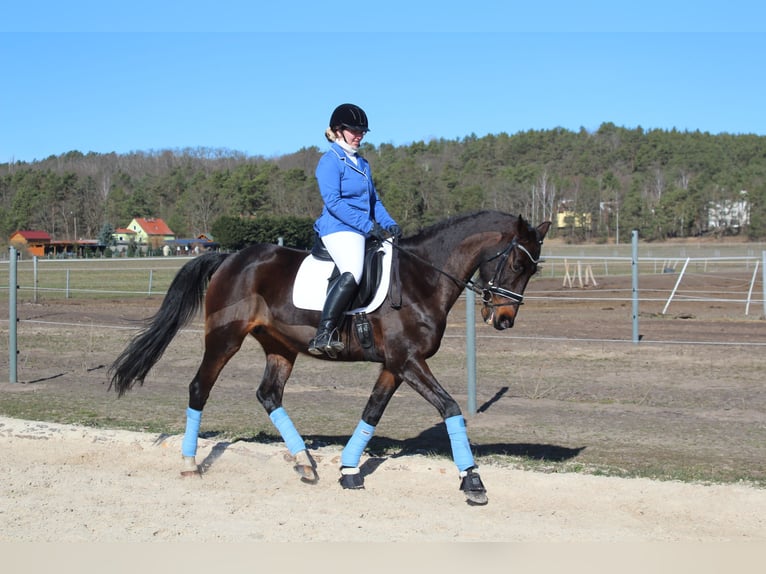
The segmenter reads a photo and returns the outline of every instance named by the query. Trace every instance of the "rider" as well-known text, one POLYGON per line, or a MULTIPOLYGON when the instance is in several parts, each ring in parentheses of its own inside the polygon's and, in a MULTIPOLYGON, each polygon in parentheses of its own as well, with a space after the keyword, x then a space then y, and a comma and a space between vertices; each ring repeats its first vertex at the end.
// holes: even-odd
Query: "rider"
POLYGON ((366 237, 374 237, 380 240, 401 235, 400 228, 381 203, 373 181, 369 164, 358 152, 363 137, 369 131, 367 115, 359 106, 347 102, 338 106, 332 113, 325 136, 332 146, 320 159, 315 172, 319 188, 324 204, 322 212, 313 226, 341 274, 328 291, 316 335, 309 343, 308 352, 314 355, 326 354, 333 359, 344 347, 336 330, 355 295, 362 275, 366 237))

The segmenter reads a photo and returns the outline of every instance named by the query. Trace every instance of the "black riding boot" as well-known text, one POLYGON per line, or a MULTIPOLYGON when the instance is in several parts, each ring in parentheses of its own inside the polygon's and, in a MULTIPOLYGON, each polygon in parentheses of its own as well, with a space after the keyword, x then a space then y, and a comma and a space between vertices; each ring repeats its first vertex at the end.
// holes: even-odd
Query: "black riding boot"
POLYGON ((313 355, 327 354, 331 358, 336 358, 338 352, 343 350, 344 346, 337 332, 337 328, 344 313, 348 308, 356 292, 358 287, 353 275, 347 271, 339 277, 327 295, 316 336, 309 342, 308 352, 313 355))

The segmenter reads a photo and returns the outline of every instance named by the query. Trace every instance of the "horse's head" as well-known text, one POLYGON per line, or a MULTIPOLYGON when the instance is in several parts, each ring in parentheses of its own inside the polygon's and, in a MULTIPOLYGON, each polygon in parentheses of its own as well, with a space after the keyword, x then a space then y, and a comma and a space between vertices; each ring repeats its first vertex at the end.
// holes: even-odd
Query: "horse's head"
POLYGON ((550 228, 551 222, 544 222, 535 228, 519 216, 510 233, 503 235, 505 243, 500 246, 500 250, 485 259, 478 268, 483 287, 481 315, 484 321, 499 330, 512 327, 523 298, 523 293, 529 280, 537 270, 544 238, 550 228))

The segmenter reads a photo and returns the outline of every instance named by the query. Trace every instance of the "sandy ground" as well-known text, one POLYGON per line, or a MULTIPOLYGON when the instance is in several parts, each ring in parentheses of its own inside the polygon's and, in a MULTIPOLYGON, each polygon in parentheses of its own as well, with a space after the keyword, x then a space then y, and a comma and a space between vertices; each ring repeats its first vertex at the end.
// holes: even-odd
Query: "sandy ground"
MULTIPOLYGON (((321 479, 317 486, 300 483, 281 443, 201 439, 198 459, 204 471, 201 478, 181 478, 180 437, 28 421, 0 416, 0 564, 25 565, 8 571, 47 571, 76 563, 76 571, 121 572, 203 569, 207 572, 306 569, 335 572, 352 567, 375 573, 394 561, 402 572, 475 570, 583 572, 756 572, 766 559, 766 490, 742 485, 709 485, 522 470, 484 462, 480 470, 490 498, 487 507, 466 505, 453 463, 447 458, 421 455, 408 448, 403 456, 364 459, 366 490, 345 491, 337 484, 340 448, 336 443, 313 450, 321 479), (500 542, 491 550, 454 542, 500 542), (394 552, 378 542, 395 542, 394 552), (296 543, 312 543, 306 551, 296 543)), ((546 337, 629 338, 624 306, 596 301, 585 316, 579 303, 574 314, 564 303, 538 301, 530 305, 513 334, 542 339, 509 341, 513 380, 483 378, 489 410, 471 423, 471 437, 497 429, 479 443, 511 448, 522 444, 588 446, 580 458, 613 451, 623 457, 687 460, 692 464, 747 464, 760 473, 764 433, 761 346, 766 339, 762 320, 732 321, 718 305, 690 309, 699 318, 675 320, 642 317, 641 332, 648 341, 744 340, 740 346, 612 348, 605 343, 544 342, 546 337), (584 361, 595 366, 591 377, 566 381, 558 372, 584 361), (627 356, 629 369, 617 377, 605 367, 617 356, 627 356), (511 388, 495 401, 497 385, 511 388), (666 354, 683 367, 675 369, 666 354)), ((154 408, 147 420, 165 420, 161 405, 177 415, 185 404, 185 385, 199 358, 198 335, 183 337, 157 369, 150 384, 115 406, 93 396, 104 395, 101 370, 120 349, 95 326, 84 330, 71 324, 121 324, 148 313, 142 301, 134 311, 110 302, 107 310, 79 304, 23 307, 22 333, 33 333, 36 346, 24 346, 22 389, 1 389, 20 399, 34 392, 77 410, 93 410, 98 421, 146 404, 154 408), (61 325, 38 325, 30 321, 59 321, 61 325)), ((368 390, 343 383, 337 374, 323 380, 334 392, 319 392, 308 368, 296 371, 290 397, 303 427, 313 422, 303 404, 322 400, 352 412, 353 423, 368 390)), ((246 354, 229 366, 211 405, 208 430, 221 427, 225 409, 252 411, 258 406, 242 400, 241 389, 254 375, 246 354)), ((397 439, 409 439, 430 425, 421 403, 399 401, 386 416, 388 435, 402 422, 415 417, 417 424, 397 439)), ((463 369, 448 340, 439 369, 450 388, 463 388, 463 369)), ((306 436, 340 436, 354 428, 345 422, 340 431, 326 419, 312 424, 306 436)), ((485 342, 480 364, 486 368, 492 357, 495 338, 485 342)))
POLYGON ((491 500, 486 507, 468 507, 459 491, 456 469, 448 459, 416 455, 393 459, 365 459, 366 490, 345 492, 337 483, 338 447, 314 451, 321 479, 317 485, 302 484, 292 470, 283 446, 245 442, 225 443, 201 438, 198 460, 204 471, 201 478, 181 478, 180 436, 167 436, 0 418, 0 450, 3 460, 0 476, 0 541, 69 542, 171 541, 282 542, 450 542, 455 541, 556 542, 757 542, 766 540, 766 491, 739 485, 713 486, 572 474, 547 474, 485 465, 480 470, 491 500))

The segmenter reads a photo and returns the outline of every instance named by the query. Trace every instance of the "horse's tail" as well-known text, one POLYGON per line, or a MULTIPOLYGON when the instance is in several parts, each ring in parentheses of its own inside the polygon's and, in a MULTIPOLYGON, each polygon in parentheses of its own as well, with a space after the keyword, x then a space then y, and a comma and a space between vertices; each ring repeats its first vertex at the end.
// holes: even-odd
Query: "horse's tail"
POLYGON ((142 385, 147 374, 158 361, 177 332, 191 320, 201 306, 207 286, 212 276, 229 255, 215 252, 210 252, 199 256, 185 264, 175 276, 157 313, 149 319, 146 327, 138 333, 110 367, 109 372, 111 379, 109 388, 114 387, 120 397, 138 383, 142 385))

